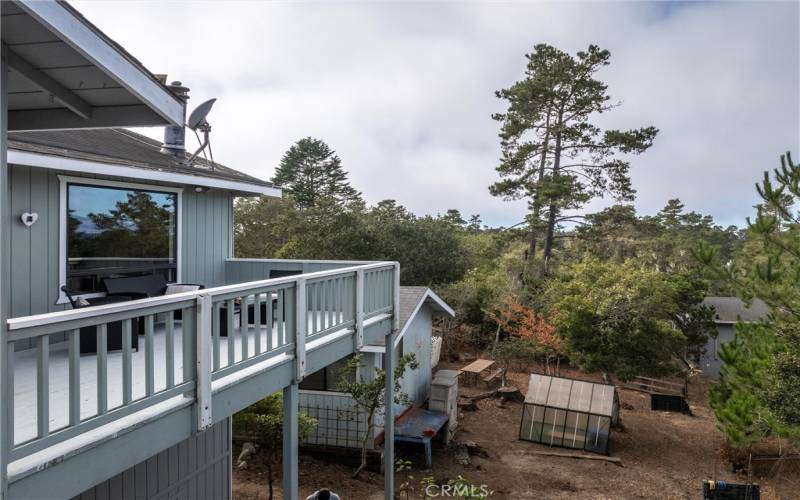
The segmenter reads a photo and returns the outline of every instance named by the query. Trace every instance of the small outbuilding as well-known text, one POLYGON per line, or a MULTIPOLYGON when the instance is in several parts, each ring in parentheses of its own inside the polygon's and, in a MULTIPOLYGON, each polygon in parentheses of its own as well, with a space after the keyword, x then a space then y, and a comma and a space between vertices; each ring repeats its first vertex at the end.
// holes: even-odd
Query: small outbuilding
POLYGON ((736 323, 747 323, 756 322, 767 317, 769 310, 768 306, 757 297, 748 304, 736 297, 707 297, 703 300, 702 305, 714 308, 713 318, 716 328, 716 334, 709 337, 705 352, 698 361, 703 373, 708 376, 719 379, 722 361, 719 355, 723 344, 733 341, 736 336, 736 323))
POLYGON ((555 446, 607 454, 611 425, 617 422, 619 413, 615 387, 611 385, 536 374, 531 374, 528 391, 524 402, 519 439, 555 446))

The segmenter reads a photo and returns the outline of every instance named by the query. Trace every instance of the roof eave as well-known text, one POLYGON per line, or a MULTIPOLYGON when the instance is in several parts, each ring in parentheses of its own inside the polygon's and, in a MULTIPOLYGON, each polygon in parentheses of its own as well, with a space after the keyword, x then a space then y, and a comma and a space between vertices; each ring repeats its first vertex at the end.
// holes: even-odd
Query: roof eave
MULTIPOLYGON (((73 10, 62 2, 45 2, 33 0, 20 0, 16 3, 31 16, 66 43, 128 90, 164 120, 167 124, 182 125, 185 117, 185 103, 157 81, 143 68, 129 60, 127 56, 102 36, 97 29, 90 26, 77 16, 73 10)), ((152 125, 162 125, 165 123, 152 123, 152 125)))
POLYGON ((157 181, 174 184, 195 186, 228 190, 242 195, 257 196, 267 196, 280 198, 282 194, 280 189, 268 186, 240 181, 200 176, 155 169, 147 169, 127 165, 75 159, 59 156, 15 150, 9 147, 7 160, 8 164, 43 168, 55 170, 76 172, 127 178, 139 180, 157 181))

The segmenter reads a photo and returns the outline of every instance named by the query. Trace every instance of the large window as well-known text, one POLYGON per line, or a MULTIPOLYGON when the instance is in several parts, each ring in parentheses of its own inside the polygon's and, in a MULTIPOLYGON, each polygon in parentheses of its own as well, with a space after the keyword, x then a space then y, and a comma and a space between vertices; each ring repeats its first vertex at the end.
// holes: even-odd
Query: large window
POLYGON ((162 274, 167 281, 177 281, 178 263, 178 192, 112 183, 90 184, 72 180, 65 181, 61 192, 65 199, 65 239, 66 267, 63 276, 70 293, 83 294, 103 292, 103 278, 130 276, 154 273, 162 274))

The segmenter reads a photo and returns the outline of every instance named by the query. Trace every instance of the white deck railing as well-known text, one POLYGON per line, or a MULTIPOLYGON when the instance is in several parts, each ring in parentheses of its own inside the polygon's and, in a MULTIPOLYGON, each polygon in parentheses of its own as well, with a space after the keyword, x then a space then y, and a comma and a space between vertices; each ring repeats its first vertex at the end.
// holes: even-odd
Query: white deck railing
POLYGON ((198 406, 198 430, 211 426, 212 382, 285 353, 295 356, 299 380, 305 375, 305 344, 345 329, 353 329, 358 346, 363 345, 363 324, 366 319, 393 312, 400 268, 394 262, 379 262, 280 278, 234 284, 197 291, 7 320, 7 362, 3 364, 9 397, 5 404, 7 427, 0 434, 7 437, 2 444, 11 462, 176 397, 191 398, 198 406), (15 395, 15 366, 19 363, 35 363, 35 383, 15 395), (89 357, 80 355, 81 328, 96 327, 97 352, 89 357), (118 353, 108 353, 109 328, 121 332, 122 350, 118 353), (35 354, 14 352, 15 341, 35 339, 35 354), (51 337, 66 334, 66 356, 60 344, 53 351, 62 355, 51 356, 51 337), (137 353, 131 346, 136 322, 143 324, 137 353), (82 383, 87 362, 94 364, 93 383, 82 383), (63 376, 67 379, 60 389, 51 389, 51 382, 63 376), (15 403, 28 399, 28 404, 15 410, 15 403), (135 375, 135 367, 143 371, 143 379, 135 375), (95 401, 94 410, 86 408, 88 401, 95 401), (14 432, 28 426, 31 432, 14 432), (109 374, 109 359, 115 374, 109 374))

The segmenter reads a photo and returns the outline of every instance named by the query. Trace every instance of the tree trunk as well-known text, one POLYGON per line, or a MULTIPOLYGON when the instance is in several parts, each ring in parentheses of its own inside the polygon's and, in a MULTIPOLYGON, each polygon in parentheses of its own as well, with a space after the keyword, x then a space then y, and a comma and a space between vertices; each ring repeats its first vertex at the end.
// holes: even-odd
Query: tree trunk
MULTIPOLYGON (((537 180, 537 185, 541 182, 544 177, 550 138, 550 109, 548 108, 545 124, 545 135, 542 144, 542 149, 537 180)), ((529 248, 528 259, 532 261, 535 257, 539 227, 531 227, 531 238, 529 248)), ((534 195, 532 203, 533 222, 537 224, 540 216, 542 204, 537 191, 534 195)))
POLYGON ((361 454, 361 462, 359 466, 356 470, 351 477, 356 479, 367 464, 367 445, 371 432, 374 428, 373 424, 374 408, 369 412, 367 421, 368 425, 364 438, 362 441, 361 454))
MULTIPOLYGON (((547 273, 547 268, 551 257, 554 238, 554 231, 556 223, 557 211, 556 199, 552 198, 549 208, 547 231, 544 250, 544 269, 547 273)), ((561 156, 562 134, 560 129, 562 125, 563 115, 563 108, 559 111, 558 130, 556 134, 556 138, 554 151, 553 176, 553 180, 554 186, 557 182, 559 173, 561 156)))
POLYGON ((500 324, 498 324, 496 331, 495 337, 492 350, 492 356, 494 356, 499 340, 501 328, 500 324))
POLYGON ((268 499, 273 500, 274 497, 273 480, 274 482, 272 465, 270 461, 267 461, 266 466, 267 466, 268 494, 268 499))

